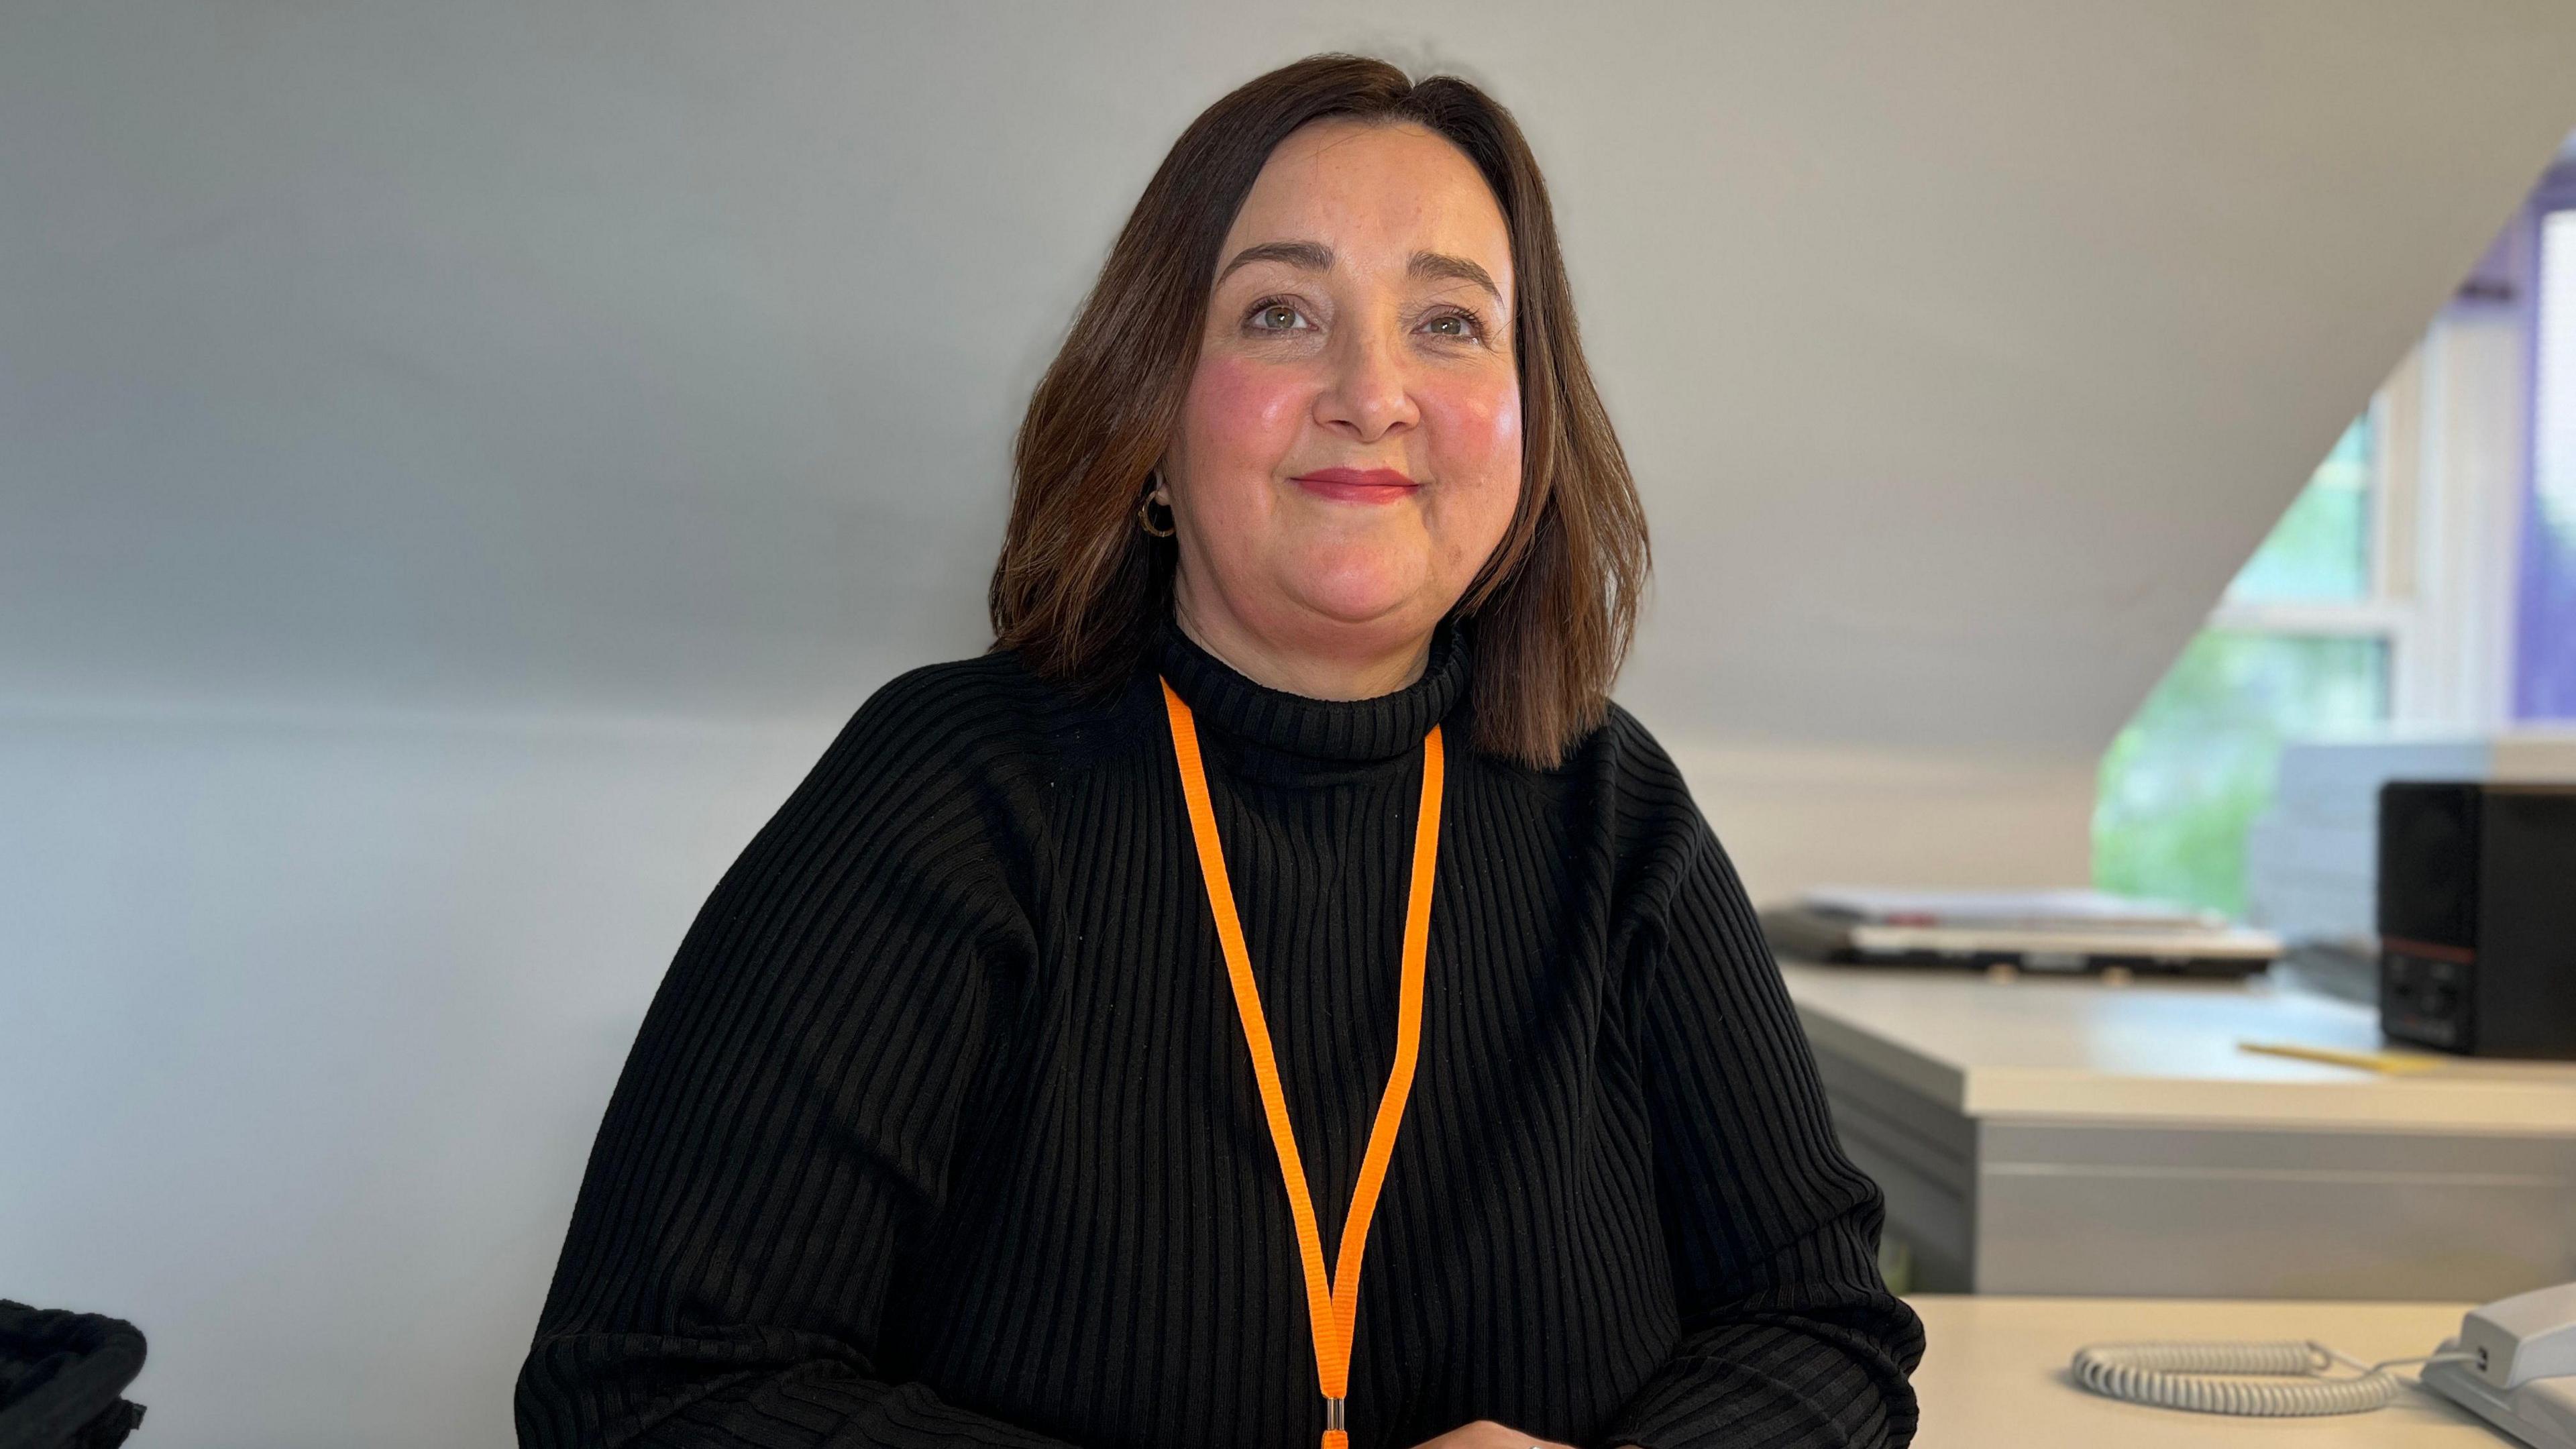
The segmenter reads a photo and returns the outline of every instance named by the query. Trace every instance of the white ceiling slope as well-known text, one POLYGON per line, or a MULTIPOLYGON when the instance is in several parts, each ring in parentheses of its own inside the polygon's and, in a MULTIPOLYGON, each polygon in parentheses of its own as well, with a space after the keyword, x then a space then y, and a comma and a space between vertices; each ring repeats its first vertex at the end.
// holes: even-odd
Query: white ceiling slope
POLYGON ((582 4, 320 7, 171 2, 0 11, 0 674, 0 706, 69 701, 838 713, 897 665, 975 652, 1016 412, 1131 198, 1181 124, 1228 85, 1301 52, 1343 46, 1467 70, 1519 110, 1552 172, 1592 352, 1648 497, 1661 569, 1646 636, 1621 694, 1664 727, 1742 738, 2080 754, 2098 749, 2576 120, 2576 7, 2558 3, 1779 3, 962 6, 582 4))

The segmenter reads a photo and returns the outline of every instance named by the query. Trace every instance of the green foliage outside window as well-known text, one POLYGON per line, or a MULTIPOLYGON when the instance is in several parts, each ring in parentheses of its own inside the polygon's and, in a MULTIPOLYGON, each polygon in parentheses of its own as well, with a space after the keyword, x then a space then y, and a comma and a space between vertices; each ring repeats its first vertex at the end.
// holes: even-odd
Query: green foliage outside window
POLYGON ((2357 601, 2369 596, 2371 589, 2374 431, 2367 413, 2349 426, 2225 593, 2229 602, 2284 601, 2357 601))
POLYGON ((2270 804, 2280 748, 2286 740, 2364 726, 2386 715, 2387 648, 2380 639, 2281 635, 2205 630, 2198 634, 2104 757, 2094 823, 2094 875, 2102 889, 2190 903, 2242 917, 2245 907, 2245 841, 2248 825, 2270 804))

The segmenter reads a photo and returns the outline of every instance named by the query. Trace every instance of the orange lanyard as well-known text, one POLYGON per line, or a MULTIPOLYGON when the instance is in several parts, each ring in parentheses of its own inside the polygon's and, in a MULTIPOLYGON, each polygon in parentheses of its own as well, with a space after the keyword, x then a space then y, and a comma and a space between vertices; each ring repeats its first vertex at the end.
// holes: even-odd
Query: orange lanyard
POLYGON ((1322 1449, 1347 1449, 1346 1401, 1349 1364, 1362 1261, 1368 1230, 1412 1083, 1420 1044, 1427 933, 1438 840, 1444 765, 1441 732, 1435 724, 1425 737, 1423 780, 1402 952, 1397 1054, 1374 1124, 1340 1242, 1337 1269, 1329 1283, 1325 1277, 1320 1235, 1221 851, 1192 713, 1165 680, 1163 692, 1199 860, 1295 1225, 1307 1290, 1310 1326, 1326 1415, 1322 1449))

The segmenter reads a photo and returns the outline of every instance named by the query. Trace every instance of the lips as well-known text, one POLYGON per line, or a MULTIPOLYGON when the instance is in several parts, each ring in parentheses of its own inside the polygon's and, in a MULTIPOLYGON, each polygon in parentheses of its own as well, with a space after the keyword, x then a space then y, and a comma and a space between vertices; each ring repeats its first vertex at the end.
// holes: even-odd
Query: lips
POLYGON ((1291 481, 1320 496, 1358 502, 1388 502, 1411 496, 1420 485, 1403 473, 1392 469, 1366 469, 1332 468, 1295 476, 1291 481))

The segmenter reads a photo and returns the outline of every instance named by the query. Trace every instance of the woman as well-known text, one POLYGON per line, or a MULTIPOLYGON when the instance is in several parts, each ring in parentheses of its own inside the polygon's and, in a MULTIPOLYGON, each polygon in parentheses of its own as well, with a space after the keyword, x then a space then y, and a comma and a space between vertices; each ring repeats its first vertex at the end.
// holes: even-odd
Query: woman
POLYGON ((1621 454, 1586 373, 1542 179, 1510 116, 1468 84, 1329 55, 1267 74, 1218 102, 1184 133, 1139 202, 1022 426, 1012 518, 992 587, 993 652, 908 673, 877 692, 714 891, 661 986, 608 1110, 516 1400, 523 1445, 1476 1446, 1903 1443, 1920 1326, 1874 1270, 1881 1196, 1836 1148, 1808 1052, 1735 877, 1663 750, 1608 699, 1646 569, 1645 532, 1621 454))

